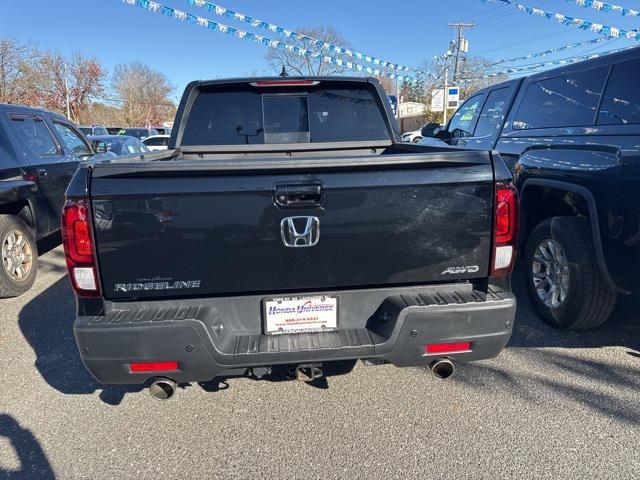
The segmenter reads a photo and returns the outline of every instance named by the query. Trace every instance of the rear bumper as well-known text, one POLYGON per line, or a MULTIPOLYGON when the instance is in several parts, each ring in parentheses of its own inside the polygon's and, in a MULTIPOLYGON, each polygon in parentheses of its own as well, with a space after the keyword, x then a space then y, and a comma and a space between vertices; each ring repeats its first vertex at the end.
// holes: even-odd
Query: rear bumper
MULTIPOLYGON (((142 383, 155 376, 165 376, 179 382, 205 381, 253 367, 323 362, 358 359, 384 361, 400 367, 429 365, 435 357, 424 355, 426 344, 459 341, 471 341, 471 351, 448 356, 461 361, 470 361, 495 357, 506 346, 511 334, 517 301, 511 293, 492 289, 487 294, 458 287, 406 289, 355 292, 360 297, 357 315, 363 314, 360 324, 344 321, 337 332, 270 336, 244 329, 234 331, 233 324, 220 317, 224 309, 191 301, 167 302, 154 307, 149 301, 144 304, 120 305, 102 316, 76 317, 74 332, 84 364, 98 381, 111 384, 142 383), (180 369, 170 372, 130 372, 129 363, 177 360, 180 369), (369 295, 367 302, 362 302, 361 295, 369 295)), ((346 305, 356 305, 349 298, 354 292, 343 293, 346 305)))

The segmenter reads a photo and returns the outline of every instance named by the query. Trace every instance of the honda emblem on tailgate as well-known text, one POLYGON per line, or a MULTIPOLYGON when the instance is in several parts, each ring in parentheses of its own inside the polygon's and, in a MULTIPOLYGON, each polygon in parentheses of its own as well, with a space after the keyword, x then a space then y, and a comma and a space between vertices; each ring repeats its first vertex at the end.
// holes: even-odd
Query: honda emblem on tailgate
POLYGON ((320 234, 319 227, 319 219, 314 216, 297 216, 293 217, 286 217, 281 222, 281 235, 284 245, 288 247, 311 247, 318 243, 320 234))

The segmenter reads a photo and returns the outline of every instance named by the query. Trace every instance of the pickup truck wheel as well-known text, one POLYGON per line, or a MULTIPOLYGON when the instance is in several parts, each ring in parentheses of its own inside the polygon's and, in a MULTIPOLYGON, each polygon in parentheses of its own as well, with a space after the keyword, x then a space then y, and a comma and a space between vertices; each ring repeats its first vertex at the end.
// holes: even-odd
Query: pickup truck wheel
POLYGON ((38 258, 36 242, 29 228, 24 221, 17 217, 9 215, 0 215, 0 253, 2 265, 0 269, 0 298, 16 297, 26 292, 34 283, 38 267, 38 258))
POLYGON ((525 273, 528 292, 537 311, 543 319, 554 327, 573 330, 594 328, 600 325, 609 317, 616 303, 616 294, 611 290, 601 274, 597 264, 590 226, 586 219, 577 217, 553 217, 538 224, 528 239, 525 250, 525 273))

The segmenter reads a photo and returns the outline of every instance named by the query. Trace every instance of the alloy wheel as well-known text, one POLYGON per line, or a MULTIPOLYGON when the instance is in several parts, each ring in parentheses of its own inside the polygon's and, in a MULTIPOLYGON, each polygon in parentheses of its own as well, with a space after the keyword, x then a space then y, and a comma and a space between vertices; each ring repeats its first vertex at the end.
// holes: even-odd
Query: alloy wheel
POLYGON ((568 262, 564 251, 559 243, 552 239, 544 239, 538 246, 535 251, 531 269, 534 287, 541 301, 549 308, 557 308, 565 302, 568 295, 570 280, 570 274, 568 262))
POLYGON ((27 278, 31 270, 33 262, 33 252, 31 246, 24 233, 19 230, 14 229, 7 233, 2 243, 2 262, 5 269, 12 279, 16 281, 22 281, 27 278))

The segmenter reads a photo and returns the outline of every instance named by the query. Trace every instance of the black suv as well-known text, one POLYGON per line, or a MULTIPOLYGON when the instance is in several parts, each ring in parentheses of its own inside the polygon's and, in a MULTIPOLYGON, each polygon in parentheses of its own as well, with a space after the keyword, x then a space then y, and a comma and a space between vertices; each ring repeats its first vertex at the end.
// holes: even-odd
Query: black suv
POLYGON ((95 153, 89 142, 70 121, 61 115, 33 108, 0 104, 0 247, 2 268, 0 266, 0 298, 18 296, 30 288, 36 278, 38 259, 36 241, 60 230, 60 216, 66 188, 79 163, 95 153))
POLYGON ((640 47, 498 84, 474 93, 456 112, 445 129, 435 135, 448 144, 469 148, 496 149, 512 169, 521 197, 521 241, 525 243, 524 262, 528 290, 537 310, 546 321, 557 327, 579 329, 595 327, 604 322, 613 310, 618 294, 640 293, 640 92, 635 79, 640 69, 640 47))

